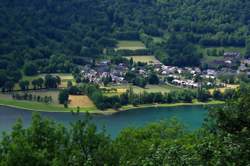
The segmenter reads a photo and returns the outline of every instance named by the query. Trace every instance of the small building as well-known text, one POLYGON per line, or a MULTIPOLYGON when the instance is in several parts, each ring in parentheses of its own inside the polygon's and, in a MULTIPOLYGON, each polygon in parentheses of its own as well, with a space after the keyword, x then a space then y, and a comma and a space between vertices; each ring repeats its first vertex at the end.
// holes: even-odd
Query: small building
POLYGON ((225 52, 224 55, 224 59, 239 59, 240 57, 240 53, 238 52, 225 52))

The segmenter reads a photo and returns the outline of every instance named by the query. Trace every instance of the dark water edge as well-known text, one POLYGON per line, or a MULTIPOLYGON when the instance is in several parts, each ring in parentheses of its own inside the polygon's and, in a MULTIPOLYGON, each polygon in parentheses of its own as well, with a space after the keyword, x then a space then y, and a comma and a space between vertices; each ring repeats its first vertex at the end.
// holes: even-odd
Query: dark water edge
MULTIPOLYGON (((177 106, 179 107, 157 108, 148 108, 137 110, 131 110, 124 112, 117 113, 112 115, 92 115, 92 122, 100 129, 105 128, 108 134, 109 134, 113 137, 117 136, 122 129, 128 127, 140 127, 144 126, 149 123, 158 121, 163 120, 167 120, 171 118, 176 118, 180 121, 184 123, 188 128, 188 129, 193 130, 201 127, 204 120, 207 115, 207 109, 201 106, 177 106)), ((28 127, 31 121, 33 112, 26 110, 0 106, 0 134, 4 131, 11 131, 11 128, 18 118, 21 118, 25 127, 28 127)), ((85 118, 86 114, 82 113, 78 115, 73 115, 70 113, 48 112, 41 112, 42 117, 46 117, 64 125, 67 126, 74 122, 85 118)))

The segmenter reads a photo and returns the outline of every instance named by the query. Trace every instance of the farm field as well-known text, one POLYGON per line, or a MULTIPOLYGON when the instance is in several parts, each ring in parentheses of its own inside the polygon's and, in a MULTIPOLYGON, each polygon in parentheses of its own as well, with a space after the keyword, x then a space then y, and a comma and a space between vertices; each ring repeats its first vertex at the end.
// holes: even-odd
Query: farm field
POLYGON ((158 62, 158 60, 153 56, 147 56, 140 55, 136 56, 126 56, 127 60, 128 59, 132 58, 134 62, 140 62, 147 63, 158 62))
POLYGON ((129 41, 123 40, 125 41, 119 41, 117 46, 117 50, 131 50, 144 49, 146 48, 144 44, 140 41, 129 41))
POLYGON ((88 96, 78 95, 80 96, 74 95, 70 95, 69 98, 70 104, 69 102, 69 107, 72 108, 80 107, 81 108, 95 107, 95 106, 91 100, 90 100, 88 96))
MULTIPOLYGON (((70 96, 69 98, 72 102, 70 103, 68 108, 64 108, 64 106, 59 104, 58 99, 58 95, 59 91, 52 90, 48 91, 43 90, 45 91, 30 91, 27 93, 34 95, 43 97, 47 96, 51 96, 52 98, 52 103, 48 104, 41 102, 32 101, 20 100, 16 100, 12 99, 11 94, 7 93, 3 94, 4 93, 0 93, 0 105, 8 106, 17 108, 21 108, 31 110, 37 111, 54 112, 67 112, 76 111, 75 109, 78 105, 80 108, 80 112, 100 113, 100 110, 98 110, 90 99, 86 96, 70 96)), ((109 110, 104 113, 109 113, 113 111, 114 110, 109 110)), ((18 92, 21 93, 23 92, 18 92)))
MULTIPOLYGON (((224 90, 231 89, 235 89, 239 87, 241 85, 237 85, 227 84, 229 85, 225 85, 227 86, 222 88, 216 88, 218 89, 223 93, 226 91, 224 90)), ((210 91, 209 89, 210 93, 213 93, 215 89, 210 89, 210 91)))
POLYGON ((109 96, 125 93, 131 86, 134 92, 135 93, 139 93, 137 94, 145 92, 152 93, 158 93, 156 92, 166 93, 170 92, 172 90, 177 90, 180 88, 170 86, 168 85, 147 85, 146 88, 142 88, 137 86, 123 85, 119 85, 121 86, 111 86, 107 88, 112 88, 117 89, 116 93, 115 91, 109 92, 111 93, 107 93, 105 94, 109 96))

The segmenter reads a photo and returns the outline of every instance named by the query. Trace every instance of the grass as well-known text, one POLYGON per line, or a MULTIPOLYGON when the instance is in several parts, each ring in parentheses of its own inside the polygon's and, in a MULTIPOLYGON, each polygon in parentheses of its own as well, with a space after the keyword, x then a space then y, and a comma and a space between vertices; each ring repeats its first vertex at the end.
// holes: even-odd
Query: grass
MULTIPOLYGON (((59 104, 58 100, 59 90, 41 90, 37 91, 33 91, 23 92, 18 92, 18 94, 22 94, 26 93, 31 94, 34 96, 34 95, 43 97, 48 96, 48 97, 51 96, 53 101, 51 102, 54 104, 59 104)), ((12 97, 10 93, 0 93, 0 99, 12 99, 12 97)))
MULTIPOLYGON (((171 91, 172 90, 178 90, 179 88, 167 85, 148 85, 144 88, 143 88, 136 86, 132 86, 134 93, 138 93, 137 94, 145 92, 152 93, 160 92, 163 93, 167 93, 171 91)), ((121 85, 117 86, 111 86, 107 88, 113 88, 117 89, 117 92, 106 93, 107 96, 118 95, 123 93, 130 88, 130 85, 121 85)))
POLYGON ((153 42, 156 43, 161 43, 165 40, 161 37, 151 37, 153 38, 153 42))
MULTIPOLYGON (((55 104, 48 104, 35 102, 27 101, 22 101, 5 98, 1 98, 0 103, 0 105, 7 106, 15 108, 41 112, 63 112, 67 113, 71 112, 75 112, 78 110, 75 108, 64 108, 63 105, 55 104)), ((136 109, 150 108, 163 107, 169 107, 186 106, 205 105, 211 105, 222 104, 225 102, 212 100, 206 103, 195 101, 192 102, 194 103, 184 103, 164 104, 149 104, 136 106, 130 105, 123 106, 120 110, 125 111, 125 110, 136 109)), ((83 113, 90 112, 88 113, 97 114, 112 114, 117 112, 116 110, 110 109, 103 111, 99 110, 94 106, 90 106, 90 105, 85 107, 81 107, 79 111, 83 113)))
POLYGON ((203 102, 194 101, 193 103, 181 103, 165 104, 148 104, 135 106, 131 105, 127 105, 122 107, 121 110, 124 111, 136 109, 154 108, 159 108, 170 107, 187 106, 196 106, 211 105, 215 105, 224 104, 224 102, 222 101, 212 100, 210 101, 205 103, 203 102))
POLYGON ((82 107, 80 108, 93 107, 95 106, 91 100, 90 100, 88 96, 78 95, 79 96, 75 95, 70 95, 69 98, 70 103, 69 106, 71 108, 82 107))
POLYGON ((221 91, 220 92, 224 93, 227 89, 235 89, 239 87, 241 85, 236 84, 238 85, 227 84, 226 87, 220 88, 214 88, 209 90, 210 94, 211 93, 215 92, 213 91, 217 89, 221 91))
MULTIPOLYGON (((64 106, 63 105, 55 104, 48 104, 35 102, 27 101, 21 101, 10 99, 1 99, 0 101, 0 105, 23 109, 35 111, 48 112, 67 112, 76 111, 75 109, 71 108, 64 108, 64 106)), ((80 112, 98 113, 101 113, 101 111, 97 109, 97 108, 93 106, 94 107, 88 107, 80 108, 80 112)))
POLYGON ((147 56, 140 55, 136 56, 126 56, 127 59, 131 59, 132 58, 134 62, 140 62, 147 63, 158 62, 158 60, 153 56, 147 56))
POLYGON ((144 44, 140 41, 129 41, 123 40, 125 41, 119 41, 117 46, 117 50, 126 50, 124 49, 128 50, 146 49, 144 48, 146 48, 144 44))

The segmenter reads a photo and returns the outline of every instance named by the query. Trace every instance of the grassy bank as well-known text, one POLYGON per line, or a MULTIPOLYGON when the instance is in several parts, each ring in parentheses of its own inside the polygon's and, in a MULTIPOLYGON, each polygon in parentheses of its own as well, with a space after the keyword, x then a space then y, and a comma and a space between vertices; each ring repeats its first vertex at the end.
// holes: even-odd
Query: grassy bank
MULTIPOLYGON (((1 99, 0 101, 0 105, 5 106, 16 108, 29 110, 41 112, 72 112, 72 111, 76 112, 78 110, 75 108, 64 108, 63 105, 55 104, 48 104, 36 102, 25 101, 21 101, 10 99, 1 99)), ((104 111, 106 112, 98 110, 96 107, 86 107, 84 108, 80 108, 79 112, 85 112, 102 114, 106 114, 111 112, 113 110, 104 111)))
MULTIPOLYGON (((136 109, 155 108, 162 108, 184 106, 200 106, 224 104, 224 103, 225 102, 212 100, 213 101, 205 102, 207 103, 195 101, 192 103, 183 103, 163 104, 148 104, 135 106, 131 105, 124 106, 117 111, 112 109, 110 109, 103 111, 99 110, 95 107, 88 107, 80 108, 79 112, 84 113, 97 114, 108 115, 116 113, 120 111, 126 111, 136 109)), ((55 104, 48 104, 35 102, 25 101, 21 101, 9 99, 1 99, 0 101, 0 105, 15 108, 28 110, 32 111, 43 112, 63 112, 68 113, 72 112, 72 111, 76 113, 78 109, 74 108, 64 108, 63 105, 55 104)))
POLYGON ((124 106, 119 110, 123 111, 126 111, 136 109, 154 108, 165 108, 170 107, 187 106, 200 106, 215 105, 224 104, 224 102, 222 101, 211 100, 213 101, 205 102, 201 102, 195 101, 192 103, 181 103, 165 104, 148 104, 135 106, 131 105, 124 106))

